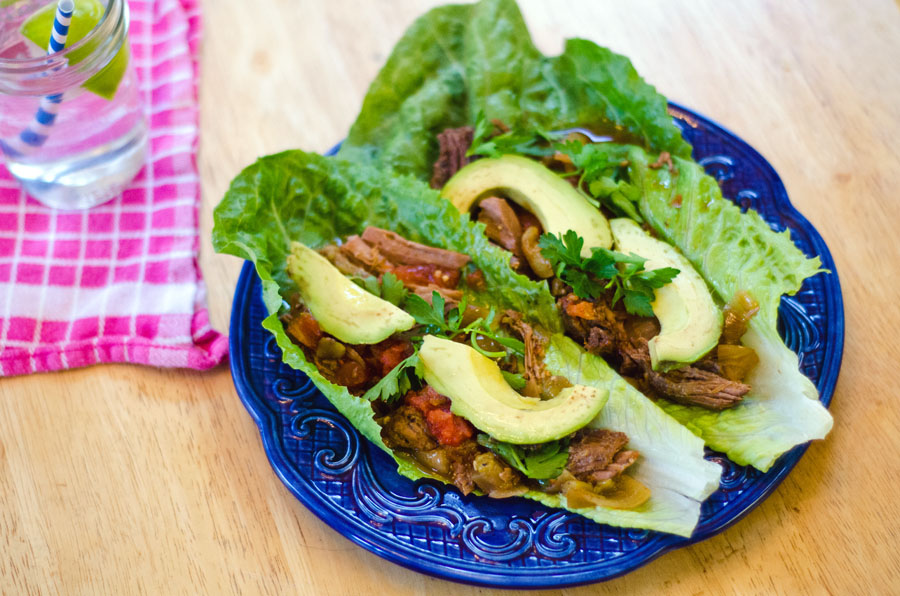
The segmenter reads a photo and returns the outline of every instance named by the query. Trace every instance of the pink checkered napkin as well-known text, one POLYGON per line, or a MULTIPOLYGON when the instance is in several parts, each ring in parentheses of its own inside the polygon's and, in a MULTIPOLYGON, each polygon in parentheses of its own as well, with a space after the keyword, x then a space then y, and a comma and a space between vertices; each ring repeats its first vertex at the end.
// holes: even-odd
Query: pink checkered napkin
POLYGON ((197 142, 197 60, 201 23, 198 0, 131 0, 130 43, 150 126, 150 153, 145 166, 128 189, 110 203, 81 212, 52 210, 25 196, 7 170, 0 165, 0 377, 77 367, 104 362, 129 362, 156 366, 206 369, 220 362, 227 352, 227 339, 209 327, 204 285, 197 265, 199 182, 195 161, 197 142))

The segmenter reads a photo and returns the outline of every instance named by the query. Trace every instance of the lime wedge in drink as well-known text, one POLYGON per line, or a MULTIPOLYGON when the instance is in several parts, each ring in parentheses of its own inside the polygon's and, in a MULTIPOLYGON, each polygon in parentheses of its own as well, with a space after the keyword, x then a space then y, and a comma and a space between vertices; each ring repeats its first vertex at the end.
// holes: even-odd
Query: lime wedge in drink
MULTIPOLYGON (((83 84, 84 88, 108 100, 113 98, 124 74, 129 60, 128 44, 126 42, 107 66, 83 84)), ((96 0, 76 0, 66 45, 71 46, 86 36, 99 23, 105 12, 105 7, 96 0)), ((29 17, 22 25, 22 35, 44 49, 48 46, 55 15, 57 3, 53 2, 29 17)), ((69 64, 74 65, 84 59, 92 48, 80 48, 69 55, 69 64)))

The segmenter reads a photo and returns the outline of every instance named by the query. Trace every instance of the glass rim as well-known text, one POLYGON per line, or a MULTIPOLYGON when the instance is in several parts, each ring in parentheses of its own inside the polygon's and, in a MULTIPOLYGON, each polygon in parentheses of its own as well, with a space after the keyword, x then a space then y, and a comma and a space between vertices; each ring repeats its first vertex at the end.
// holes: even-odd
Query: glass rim
POLYGON ((127 18, 127 9, 126 0, 109 0, 103 15, 95 26, 80 40, 51 55, 46 55, 29 58, 14 58, 10 59, 0 58, 0 76, 8 74, 18 76, 39 73, 56 66, 67 64, 69 55, 89 46, 93 41, 96 46, 95 39, 101 35, 109 38, 122 18, 127 18), (119 17, 116 23, 109 18, 117 5, 125 5, 124 9, 118 11, 119 17))
POLYGON ((0 95, 28 96, 60 93, 81 85, 108 65, 122 46, 127 43, 130 15, 127 0, 109 0, 106 9, 96 25, 79 41, 54 54, 22 59, 0 59, 0 95), (69 58, 80 52, 77 62, 71 63, 69 58))

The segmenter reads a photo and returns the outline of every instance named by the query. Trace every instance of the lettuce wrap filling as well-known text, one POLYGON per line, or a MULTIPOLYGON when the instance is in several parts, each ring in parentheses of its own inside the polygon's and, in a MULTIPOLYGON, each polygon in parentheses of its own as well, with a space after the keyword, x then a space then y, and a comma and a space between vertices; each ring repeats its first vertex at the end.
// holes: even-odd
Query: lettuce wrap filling
MULTIPOLYGON (((612 453, 613 461, 620 452, 634 450, 642 454, 627 472, 650 490, 649 500, 630 510, 596 506, 577 492, 549 494, 526 487, 525 497, 575 511, 602 523, 663 531, 688 536, 699 519, 700 504, 717 486, 721 470, 717 464, 703 460, 702 442, 621 379, 602 360, 589 355, 559 335, 562 327, 547 287, 510 271, 505 253, 485 239, 481 225, 469 221, 425 185, 409 177, 386 174, 375 168, 298 151, 291 151, 261 159, 238 176, 215 212, 214 245, 216 250, 252 260, 263 283, 263 299, 270 314, 262 324, 274 334, 288 364, 310 376, 326 397, 369 439, 396 459, 399 473, 412 479, 435 475, 402 450, 389 448, 384 439, 384 412, 376 412, 365 384, 352 388, 341 384, 342 379, 315 366, 317 355, 284 328, 303 313, 296 308, 297 287, 285 267, 294 240, 316 249, 337 245, 354 235, 364 235, 368 226, 387 229, 411 241, 471 256, 472 264, 480 273, 480 279, 463 290, 472 303, 488 304, 499 311, 519 312, 551 340, 547 343, 545 364, 550 374, 611 393, 608 401, 586 432, 603 429, 627 434, 627 441, 612 453)), ((495 453, 504 451, 488 437, 478 442, 495 453)), ((516 458, 507 452, 506 463, 516 458)), ((440 293, 431 296, 433 305, 440 293)))
MULTIPOLYGON (((819 401, 813 383, 799 371, 797 357, 783 342, 777 333, 777 309, 781 295, 797 293, 804 279, 819 272, 819 260, 807 258, 791 242, 788 232, 777 234, 752 210, 744 213, 722 196, 718 183, 690 158, 691 149, 666 111, 666 100, 639 76, 627 59, 586 40, 568 40, 560 56, 546 57, 535 48, 514 0, 483 0, 473 5, 440 7, 421 17, 409 28, 370 87, 361 111, 338 155, 417 177, 439 188, 456 171, 480 156, 523 155, 548 162, 558 151, 553 142, 566 144, 573 150, 567 167, 584 174, 593 166, 597 175, 582 176, 576 183, 607 215, 631 218, 681 252, 712 289, 720 307, 744 301, 759 311, 746 319, 738 341, 724 342, 727 363, 735 374, 710 378, 700 365, 678 372, 687 382, 712 381, 706 406, 663 398, 657 403, 710 445, 738 463, 767 471, 780 455, 796 445, 826 436, 832 425, 831 416, 819 401), (606 140, 615 159, 604 165, 571 146, 589 139, 560 137, 548 132, 576 128, 591 132, 590 139, 606 140)), ((532 251, 512 256, 524 263, 524 273, 540 273, 542 252, 531 237, 532 251)), ((488 230, 505 216, 496 204, 481 207, 488 230)), ((511 250, 520 239, 495 237, 494 242, 511 250)), ((514 214, 526 231, 528 214, 514 214)), ((658 390, 666 379, 654 377, 658 390)), ((642 365, 643 374, 656 374, 642 365)))

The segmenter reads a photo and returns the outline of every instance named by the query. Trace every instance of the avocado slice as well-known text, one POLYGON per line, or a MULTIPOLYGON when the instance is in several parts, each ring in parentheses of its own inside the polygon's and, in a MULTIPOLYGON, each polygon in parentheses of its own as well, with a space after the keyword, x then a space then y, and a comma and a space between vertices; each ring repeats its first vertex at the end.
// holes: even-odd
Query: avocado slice
POLYGON ((287 268, 290 276, 297 285, 302 299, 321 328, 341 341, 352 344, 374 344, 386 339, 395 333, 411 329, 415 324, 415 319, 409 314, 392 304, 366 291, 346 277, 323 256, 301 243, 292 242, 291 253, 287 258, 287 268))
POLYGON ((585 240, 581 256, 590 257, 592 247, 611 248, 612 238, 607 220, 587 199, 567 182, 538 162, 518 155, 504 155, 498 158, 485 158, 477 160, 459 170, 446 184, 440 194, 452 202, 461 213, 468 213, 479 200, 495 194, 502 194, 529 211, 538 219, 545 233, 560 234, 573 230, 585 240))
POLYGON ((544 400, 522 396, 509 386, 496 363, 467 345, 429 335, 425 337, 419 352, 419 358, 423 366, 425 380, 438 392, 451 398, 451 412, 466 419, 479 429, 499 441, 517 444, 536 444, 558 439, 570 434, 585 426, 597 416, 608 399, 608 391, 578 384, 562 390, 555 398, 544 400))
POLYGON ((648 341, 652 367, 655 371, 663 362, 690 363, 699 359, 717 344, 722 332, 723 318, 721 310, 716 304, 705 282, 685 257, 672 246, 649 235, 633 220, 626 218, 618 218, 610 221, 617 251, 625 253, 634 253, 646 259, 645 268, 651 270, 666 267, 678 268, 680 272, 670 283, 655 291, 655 299, 651 306, 661 326, 660 333, 648 341))

